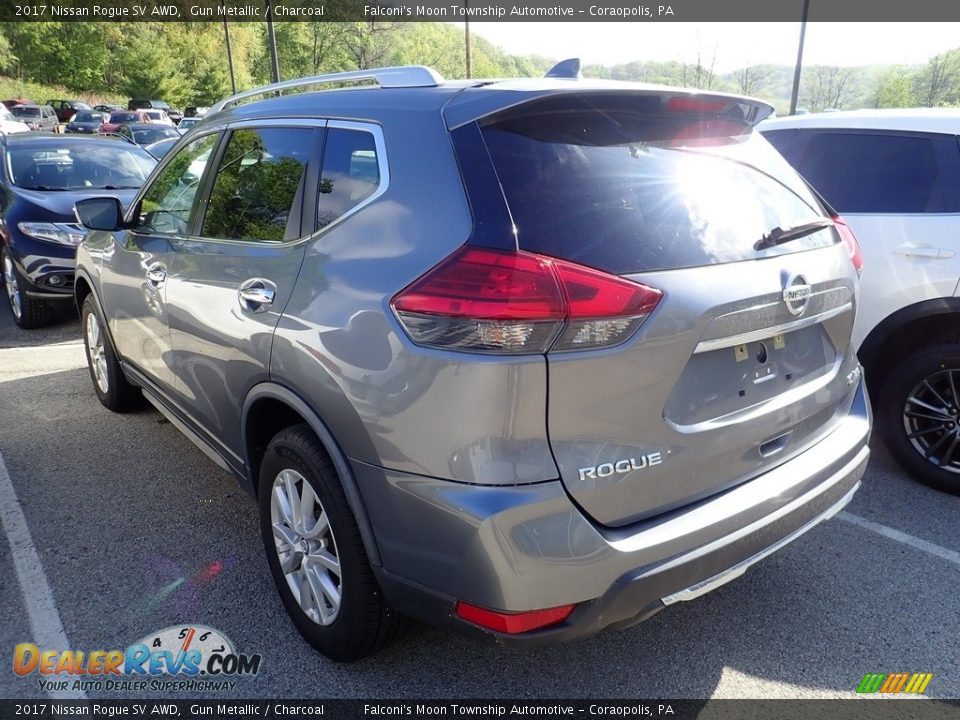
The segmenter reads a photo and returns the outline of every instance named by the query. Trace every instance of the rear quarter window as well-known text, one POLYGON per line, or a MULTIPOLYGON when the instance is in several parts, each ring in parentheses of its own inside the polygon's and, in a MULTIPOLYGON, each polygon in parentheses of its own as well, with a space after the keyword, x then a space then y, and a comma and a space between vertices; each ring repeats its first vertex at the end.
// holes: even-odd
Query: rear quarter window
POLYGON ((790 136, 779 130, 768 138, 840 214, 928 214, 960 211, 960 152, 956 137, 945 135, 880 131, 838 130, 799 130, 790 136))

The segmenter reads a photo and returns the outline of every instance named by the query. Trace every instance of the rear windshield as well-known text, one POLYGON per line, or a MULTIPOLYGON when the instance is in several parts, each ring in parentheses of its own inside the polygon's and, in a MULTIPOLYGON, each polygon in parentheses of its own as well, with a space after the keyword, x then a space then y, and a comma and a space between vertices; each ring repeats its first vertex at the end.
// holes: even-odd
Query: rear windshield
POLYGON ((28 107, 18 106, 11 109, 12 114, 18 117, 40 117, 40 107, 28 107))
POLYGON ((138 121, 139 117, 136 113, 128 112, 117 112, 110 115, 109 121, 112 123, 130 123, 138 121))
POLYGON ((826 246, 837 240, 829 228, 775 247, 755 251, 754 245, 774 229, 792 227, 823 217, 823 209, 796 173, 764 139, 743 123, 662 109, 651 105, 650 96, 576 97, 530 102, 484 125, 482 132, 510 208, 521 248, 621 274, 732 262, 826 246))
POLYGON ((168 138, 179 138, 180 134, 175 129, 163 126, 156 128, 136 128, 132 130, 135 142, 140 145, 150 144, 168 138))
POLYGON ((106 118, 103 113, 90 111, 82 111, 76 113, 73 118, 72 121, 76 123, 85 122, 104 122, 106 118))

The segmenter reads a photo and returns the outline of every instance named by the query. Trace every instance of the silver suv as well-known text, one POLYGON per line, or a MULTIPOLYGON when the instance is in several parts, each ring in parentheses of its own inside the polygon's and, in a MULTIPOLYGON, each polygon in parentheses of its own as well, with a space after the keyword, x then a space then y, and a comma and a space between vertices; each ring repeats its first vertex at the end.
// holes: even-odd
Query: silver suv
POLYGON ((851 237, 753 126, 773 110, 755 99, 631 84, 579 80, 569 63, 543 79, 447 82, 423 66, 360 71, 282 83, 223 100, 167 154, 125 214, 113 197, 77 202, 77 217, 91 230, 78 252, 76 288, 95 392, 106 407, 122 411, 143 395, 257 499, 269 567, 287 611, 306 640, 330 658, 344 662, 368 655, 396 633, 405 615, 503 641, 536 642, 582 637, 606 627, 625 627, 718 586, 844 507, 856 490, 869 456, 870 410, 851 342, 858 288, 851 237))

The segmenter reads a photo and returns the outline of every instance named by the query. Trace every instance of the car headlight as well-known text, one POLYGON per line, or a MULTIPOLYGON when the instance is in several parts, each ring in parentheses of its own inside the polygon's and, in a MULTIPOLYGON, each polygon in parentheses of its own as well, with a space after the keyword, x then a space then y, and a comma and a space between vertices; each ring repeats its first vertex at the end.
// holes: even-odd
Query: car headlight
POLYGON ((85 230, 79 226, 69 224, 21 222, 17 224, 18 229, 26 235, 36 239, 47 241, 69 246, 78 246, 83 240, 86 234, 85 230))

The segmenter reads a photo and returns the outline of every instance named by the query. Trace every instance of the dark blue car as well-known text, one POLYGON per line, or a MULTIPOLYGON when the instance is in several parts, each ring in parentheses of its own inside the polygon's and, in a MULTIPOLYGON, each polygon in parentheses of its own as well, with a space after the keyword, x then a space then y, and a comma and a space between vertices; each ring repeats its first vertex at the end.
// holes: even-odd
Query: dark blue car
POLYGON ((58 304, 72 301, 76 249, 86 232, 76 221, 73 204, 84 197, 112 194, 125 205, 132 199, 157 162, 149 153, 121 138, 25 133, 0 137, 0 265, 5 290, 15 322, 22 328, 34 328, 49 323, 58 304))

